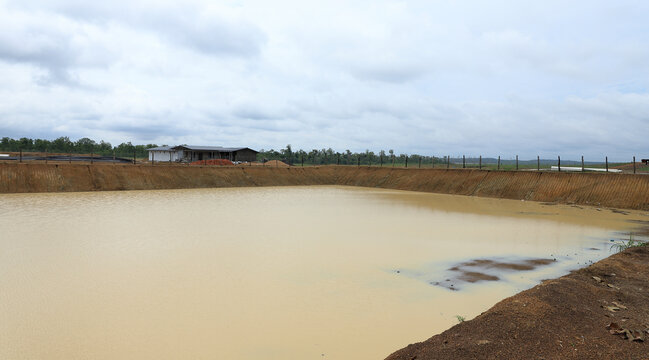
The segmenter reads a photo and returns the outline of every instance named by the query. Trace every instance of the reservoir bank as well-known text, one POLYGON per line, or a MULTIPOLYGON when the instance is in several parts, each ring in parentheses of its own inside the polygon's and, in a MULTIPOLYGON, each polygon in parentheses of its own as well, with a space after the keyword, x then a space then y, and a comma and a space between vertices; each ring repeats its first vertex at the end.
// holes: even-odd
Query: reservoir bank
POLYGON ((339 185, 380 188, 484 197, 524 200, 639 210, 649 210, 649 176, 637 174, 541 172, 531 171, 494 171, 471 169, 404 169, 384 167, 364 167, 340 166, 271 168, 267 167, 232 167, 161 165, 53 164, 0 163, 0 193, 101 191, 122 190, 148 190, 198 188, 274 186, 319 185, 339 185))

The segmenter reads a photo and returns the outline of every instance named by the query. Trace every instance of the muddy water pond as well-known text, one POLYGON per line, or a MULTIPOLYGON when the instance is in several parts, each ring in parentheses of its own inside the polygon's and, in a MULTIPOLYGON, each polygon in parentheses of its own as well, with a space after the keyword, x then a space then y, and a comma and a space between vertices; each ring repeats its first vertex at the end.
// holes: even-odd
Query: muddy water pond
POLYGON ((649 220, 643 212, 615 213, 609 210, 503 200, 347 187, 274 187, 256 188, 0 195, 0 359, 379 359, 410 343, 423 340, 457 323, 457 315, 470 319, 508 296, 611 254, 611 240, 626 237, 623 232, 636 226, 629 220, 649 220))

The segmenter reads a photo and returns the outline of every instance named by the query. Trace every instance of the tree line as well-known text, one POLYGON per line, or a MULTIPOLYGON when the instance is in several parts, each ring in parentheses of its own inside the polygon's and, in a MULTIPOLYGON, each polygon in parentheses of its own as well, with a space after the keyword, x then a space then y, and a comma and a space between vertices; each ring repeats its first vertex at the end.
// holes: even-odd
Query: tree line
POLYGON ((273 160, 279 160, 287 163, 291 165, 301 165, 302 163, 310 165, 341 164, 339 165, 377 165, 381 163, 388 165, 394 163, 401 166, 407 163, 411 166, 418 166, 420 160, 423 165, 440 164, 447 162, 445 157, 438 157, 415 154, 396 154, 393 149, 387 150, 380 150, 377 154, 373 151, 367 150, 364 152, 353 152, 348 149, 343 152, 339 152, 335 151, 331 148, 323 149, 313 149, 309 151, 301 150, 293 150, 290 144, 284 148, 279 150, 260 150, 258 154, 258 160, 262 161, 273 160))
POLYGON ((103 141, 97 142, 86 137, 73 141, 68 137, 60 137, 54 140, 24 138, 14 139, 7 137, 3 137, 0 141, 0 151, 15 152, 21 151, 26 152, 42 152, 72 154, 90 154, 92 153, 105 156, 133 157, 134 153, 138 158, 148 157, 147 148, 156 147, 156 144, 134 145, 130 142, 122 143, 117 146, 110 145, 111 143, 103 141))
MULTIPOLYGON (((338 152, 331 149, 294 150, 290 144, 284 148, 277 150, 272 149, 268 150, 261 149, 257 157, 259 161, 278 160, 294 165, 304 164, 309 165, 339 164, 344 165, 377 165, 381 163, 390 164, 404 165, 407 161, 412 166, 417 166, 420 160, 425 166, 434 163, 443 163, 447 160, 443 158, 413 154, 397 154, 391 149, 386 151, 382 150, 377 153, 369 150, 362 152, 353 152, 348 149, 343 152, 338 152)), ((60 137, 53 140, 24 138, 15 139, 3 136, 0 140, 0 151, 13 152, 42 152, 70 154, 88 154, 92 153, 105 156, 132 157, 134 152, 138 158, 148 157, 147 149, 159 146, 156 144, 134 145, 130 142, 122 143, 116 146, 102 140, 98 142, 86 137, 74 141, 67 137, 60 137)))
MULTIPOLYGON (((422 166, 429 166, 433 164, 443 164, 447 161, 446 157, 440 157, 412 154, 397 153, 392 149, 376 152, 368 150, 361 152, 353 152, 348 149, 341 152, 335 151, 331 148, 306 150, 300 149, 295 151, 290 144, 281 149, 260 150, 257 157, 258 161, 279 160, 292 165, 322 165, 329 164, 352 165, 378 165, 382 162, 385 166, 393 163, 398 166, 404 166, 407 162, 409 166, 416 167, 421 160, 422 166)), ((135 154, 139 159, 148 157, 147 149, 159 146, 156 144, 143 144, 137 145, 127 142, 114 146, 110 143, 102 140, 98 142, 86 137, 74 141, 67 137, 60 137, 53 140, 24 138, 15 139, 3 136, 0 140, 0 151, 13 152, 42 152, 72 154, 88 154, 93 153, 99 155, 124 157, 131 158, 135 154)), ((451 164, 458 159, 451 158, 451 164)))

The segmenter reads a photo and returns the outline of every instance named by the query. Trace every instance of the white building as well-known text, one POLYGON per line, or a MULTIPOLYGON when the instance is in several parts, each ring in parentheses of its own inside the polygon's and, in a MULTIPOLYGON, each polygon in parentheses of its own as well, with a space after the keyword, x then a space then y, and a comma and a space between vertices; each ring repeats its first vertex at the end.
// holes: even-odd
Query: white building
POLYGON ((256 161, 258 152, 252 149, 245 147, 235 147, 207 146, 181 145, 176 146, 162 146, 147 149, 149 153, 149 162, 191 162, 199 160, 222 159, 227 159, 231 161, 235 161, 252 162, 256 161))
POLYGON ((170 146, 161 146, 158 147, 147 149, 149 153, 149 161, 154 162, 173 162, 180 161, 183 156, 183 150, 176 150, 170 146))

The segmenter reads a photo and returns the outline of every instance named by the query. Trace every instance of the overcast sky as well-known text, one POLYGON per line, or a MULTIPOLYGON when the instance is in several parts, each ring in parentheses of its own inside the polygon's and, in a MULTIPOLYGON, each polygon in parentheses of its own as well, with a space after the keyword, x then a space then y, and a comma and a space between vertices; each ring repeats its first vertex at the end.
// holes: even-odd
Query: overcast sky
POLYGON ((336 151, 393 149, 398 153, 536 157, 603 158, 649 157, 649 1, 500 1, 272 0, 168 1, 0 0, 0 137, 88 137, 117 144, 128 141, 139 143, 247 146, 257 149, 282 148, 287 144, 304 149, 331 147, 336 151))

